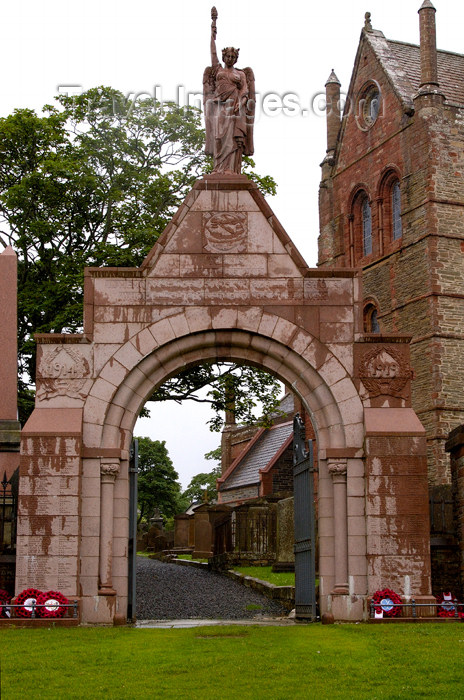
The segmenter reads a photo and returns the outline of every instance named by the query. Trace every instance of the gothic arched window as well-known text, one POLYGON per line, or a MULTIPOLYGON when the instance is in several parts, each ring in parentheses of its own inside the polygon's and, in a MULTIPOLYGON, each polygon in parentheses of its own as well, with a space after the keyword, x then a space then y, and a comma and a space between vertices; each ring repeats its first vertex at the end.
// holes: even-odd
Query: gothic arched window
POLYGON ((397 240, 402 237, 401 205, 401 198, 400 185, 398 180, 395 180, 392 185, 391 190, 391 225, 392 239, 397 240))
POLYGON ((355 190, 354 196, 352 195, 349 218, 350 226, 350 248, 351 246, 350 260, 352 265, 356 265, 364 258, 371 256, 377 248, 377 244, 374 239, 373 224, 373 218, 369 196, 365 188, 360 188, 355 190))
POLYGON ((372 217, 370 204, 367 196, 364 196, 361 207, 362 219, 362 231, 363 251, 363 255, 366 256, 372 254, 372 217))
POLYGON ((382 177, 379 187, 378 194, 381 211, 379 217, 380 223, 380 240, 381 251, 388 250, 389 246, 402 238, 401 197, 401 189, 399 176, 396 168, 389 167, 382 177))
POLYGON ((380 325, 378 319, 378 308, 372 303, 370 303, 365 306, 364 311, 364 332, 369 333, 380 333, 380 325))

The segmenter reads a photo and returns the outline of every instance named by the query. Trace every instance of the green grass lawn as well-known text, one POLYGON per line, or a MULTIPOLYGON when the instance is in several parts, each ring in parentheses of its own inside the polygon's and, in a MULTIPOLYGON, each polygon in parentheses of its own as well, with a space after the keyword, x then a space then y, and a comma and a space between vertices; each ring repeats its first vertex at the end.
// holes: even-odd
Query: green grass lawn
POLYGON ((195 700, 254 699, 289 700, 295 698, 359 700, 428 698, 455 699, 464 698, 464 626, 460 623, 451 624, 343 625, 322 626, 318 624, 289 627, 249 627, 231 626, 172 630, 115 628, 0 629, 1 685, 1 700, 105 698, 110 700, 142 698, 195 700))
POLYGON ((271 566, 250 566, 248 567, 234 567, 233 570, 246 576, 250 576, 273 584, 279 586, 295 586, 295 572, 273 572, 271 566))

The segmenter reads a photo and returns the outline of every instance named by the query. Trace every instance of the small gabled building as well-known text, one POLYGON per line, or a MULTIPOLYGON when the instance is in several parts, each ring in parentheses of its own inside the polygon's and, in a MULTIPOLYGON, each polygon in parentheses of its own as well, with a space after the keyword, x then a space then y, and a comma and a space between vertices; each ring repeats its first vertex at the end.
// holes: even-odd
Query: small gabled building
POLYGON ((292 465, 293 417, 296 411, 301 408, 300 402, 296 401, 291 393, 286 393, 279 404, 279 410, 273 418, 271 427, 265 428, 257 426, 239 426, 232 423, 226 424, 222 439, 222 474, 218 481, 218 502, 230 505, 239 505, 247 501, 268 496, 277 496, 284 498, 293 495, 293 469, 292 465))
MULTIPOLYGON (((464 55, 436 49, 435 10, 430 0, 424 0, 419 10, 420 45, 387 39, 382 32, 372 28, 370 14, 366 13, 343 114, 340 114, 340 84, 333 70, 326 85, 327 103, 327 151, 323 162, 319 198, 320 217, 319 264, 321 268, 363 268, 364 331, 373 334, 391 333, 411 336, 412 404, 427 432, 429 482, 436 485, 449 482, 450 474, 444 444, 450 431, 464 422, 464 158, 464 55)), ((394 363, 380 363, 376 370, 378 377, 393 378, 398 368, 394 363)))
POLYGON ((271 426, 266 428, 257 425, 241 426, 227 422, 222 436, 222 474, 218 481, 218 502, 236 506, 254 499, 272 497, 277 500, 293 496, 293 419, 296 413, 300 414, 304 420, 307 439, 314 439, 315 435, 311 422, 300 401, 291 392, 287 392, 279 403, 279 410, 273 417, 271 426))
POLYGON ((218 494, 219 502, 236 505, 248 500, 278 494, 283 498, 293 495, 292 449, 293 431, 293 421, 291 420, 270 427, 258 429, 254 436, 243 451, 230 466, 223 476, 218 479, 218 494))

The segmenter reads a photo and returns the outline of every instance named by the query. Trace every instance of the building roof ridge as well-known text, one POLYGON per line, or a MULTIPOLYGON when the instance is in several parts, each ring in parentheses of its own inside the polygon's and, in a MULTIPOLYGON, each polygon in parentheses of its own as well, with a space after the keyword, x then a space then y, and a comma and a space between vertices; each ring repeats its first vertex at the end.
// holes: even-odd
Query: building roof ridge
MULTIPOLYGON (((387 42, 389 43, 406 46, 414 48, 420 50, 420 45, 415 43, 403 41, 402 40, 390 39, 387 38, 387 42)), ((457 56, 464 58, 464 53, 460 53, 456 51, 452 51, 445 49, 437 49, 437 52, 441 54, 445 54, 457 56)))

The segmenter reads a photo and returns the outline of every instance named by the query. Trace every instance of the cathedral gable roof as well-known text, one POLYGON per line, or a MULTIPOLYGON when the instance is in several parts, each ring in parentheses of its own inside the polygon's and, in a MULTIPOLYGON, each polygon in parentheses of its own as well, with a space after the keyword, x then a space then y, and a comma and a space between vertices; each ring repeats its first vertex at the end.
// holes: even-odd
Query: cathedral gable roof
MULTIPOLYGON (((363 29, 348 92, 347 106, 353 97, 353 92, 360 61, 362 55, 365 42, 370 46, 385 73, 387 79, 402 105, 405 112, 410 113, 414 111, 413 99, 419 89, 421 81, 420 46, 410 43, 386 39, 382 32, 375 30, 366 33, 363 29)), ((437 50, 438 78, 440 90, 444 93, 446 101, 464 107, 464 55, 447 51, 437 50)))
MULTIPOLYGON (((347 93, 346 103, 339 133, 335 159, 338 161, 347 126, 347 120, 356 103, 356 92, 359 88, 359 74, 362 69, 362 60, 366 53, 366 49, 371 52, 380 66, 392 92, 396 97, 403 112, 408 115, 414 114, 414 98, 419 91, 421 80, 420 49, 418 45, 400 41, 386 39, 383 33, 377 30, 367 31, 363 28, 361 35, 349 87, 347 93)), ((439 90, 444 94, 446 103, 456 106, 464 106, 464 55, 447 51, 439 50, 437 56, 439 90)))
MULTIPOLYGON (((437 50, 438 79, 440 90, 444 93, 446 101, 459 105, 464 105, 464 55, 447 51, 437 50)), ((401 73, 406 75, 412 89, 412 94, 416 93, 420 86, 420 47, 416 45, 387 39, 389 50, 401 73)))

